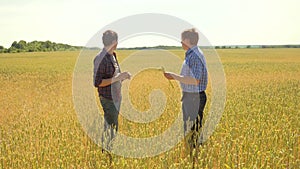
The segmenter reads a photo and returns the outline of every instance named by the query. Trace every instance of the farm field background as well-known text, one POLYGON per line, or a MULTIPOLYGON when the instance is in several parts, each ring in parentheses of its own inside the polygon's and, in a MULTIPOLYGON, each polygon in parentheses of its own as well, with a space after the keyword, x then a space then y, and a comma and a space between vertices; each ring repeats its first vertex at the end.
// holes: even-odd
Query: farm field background
MULTIPOLYGON (((190 168, 194 167, 199 168, 295 168, 300 167, 300 49, 225 49, 217 50, 225 70, 227 93, 225 110, 216 130, 206 143, 202 146, 195 164, 192 164, 188 157, 182 156, 183 143, 179 144, 169 151, 157 156, 139 159, 122 157, 113 154, 112 168, 190 168)), ((106 155, 101 153, 101 149, 84 132, 77 118, 72 99, 72 77, 74 68, 79 52, 57 52, 0 54, 0 168, 109 168, 109 161, 106 155)), ((167 128, 176 114, 180 113, 180 93, 170 92, 168 96, 174 100, 168 107, 169 113, 164 115, 154 123, 139 125, 120 117, 120 132, 135 137, 146 137, 158 134, 167 128), (170 119, 166 123, 164 119, 170 119), (156 130, 154 126, 160 126, 156 130)), ((152 83, 153 79, 144 77, 161 78, 161 88, 171 90, 162 75, 150 71, 141 76, 137 76, 131 81, 134 88, 147 84, 151 84, 156 88, 158 84, 152 83)), ((139 90, 130 90, 134 103, 140 110, 148 109, 149 101, 140 99, 147 96, 147 91, 139 90)), ((119 63, 134 51, 122 50, 118 51, 119 63)), ((183 59, 184 50, 170 50, 183 59)), ((208 113, 209 101, 204 112, 208 113)), ((207 95, 210 96, 210 88, 207 95)), ((174 83, 175 88, 179 87, 174 83)))

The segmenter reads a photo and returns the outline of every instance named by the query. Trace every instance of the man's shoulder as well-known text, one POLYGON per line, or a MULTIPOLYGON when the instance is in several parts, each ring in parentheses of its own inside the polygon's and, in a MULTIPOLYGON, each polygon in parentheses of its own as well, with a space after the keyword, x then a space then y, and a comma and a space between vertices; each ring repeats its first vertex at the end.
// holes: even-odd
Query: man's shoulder
POLYGON ((97 54, 94 59, 94 62, 99 62, 103 60, 104 59, 105 61, 108 55, 109 54, 105 51, 103 50, 97 54))
POLYGON ((199 60, 201 60, 200 56, 201 58, 201 54, 196 52, 192 52, 190 55, 189 59, 190 57, 190 60, 198 61, 197 60, 201 61, 199 60))
POLYGON ((96 57, 103 57, 108 55, 108 51, 107 53, 106 50, 103 50, 97 54, 96 57))
POLYGON ((202 63, 207 64, 205 62, 205 58, 203 52, 199 47, 195 47, 193 51, 193 53, 192 51, 190 58, 191 56, 192 60, 197 61, 204 62, 202 63))

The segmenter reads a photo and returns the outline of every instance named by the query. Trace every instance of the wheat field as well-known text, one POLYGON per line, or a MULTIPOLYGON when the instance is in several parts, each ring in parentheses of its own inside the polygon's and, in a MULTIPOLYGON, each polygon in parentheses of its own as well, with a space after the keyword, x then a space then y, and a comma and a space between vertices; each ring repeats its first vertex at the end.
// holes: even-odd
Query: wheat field
MULTIPOLYGON (((199 150, 197 158, 192 159, 182 153, 184 147, 181 141, 171 149, 156 156, 143 158, 129 158, 112 154, 112 162, 106 155, 101 152, 101 148, 87 136, 78 120, 74 107, 72 95, 72 79, 74 68, 79 52, 56 52, 0 54, 0 168, 209 168, 299 168, 300 162, 300 49, 225 49, 217 50, 224 68, 226 79, 226 105, 221 120, 212 136, 208 140, 199 150)), ((174 88, 170 87, 169 83, 162 75, 154 70, 149 70, 136 75, 130 82, 129 94, 133 97, 132 102, 136 109, 144 111, 150 108, 149 100, 145 99, 153 89, 159 88, 166 92, 167 103, 166 110, 160 117, 151 123, 139 124, 120 116, 120 133, 138 138, 150 137, 161 133, 173 123, 175 117, 181 113, 180 97, 182 93, 173 91, 181 91, 177 83, 171 82, 174 88)), ((118 54, 120 63, 135 51, 119 50, 118 54)), ((184 50, 170 50, 182 60, 184 56, 184 50)), ((205 118, 209 109, 211 90, 208 86, 208 101, 205 111, 205 118)), ((137 60, 132 66, 140 64, 137 60)))

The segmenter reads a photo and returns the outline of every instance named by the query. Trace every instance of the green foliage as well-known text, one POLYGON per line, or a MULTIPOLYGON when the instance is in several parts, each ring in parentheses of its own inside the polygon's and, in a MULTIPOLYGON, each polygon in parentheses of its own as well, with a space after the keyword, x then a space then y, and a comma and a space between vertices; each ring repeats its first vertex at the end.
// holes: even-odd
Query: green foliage
MULTIPOLYGON (((27 42, 24 40, 20 40, 19 42, 15 41, 10 45, 12 46, 7 49, 2 46, 0 46, 0 53, 9 53, 30 52, 43 52, 62 51, 74 51, 82 49, 86 47, 77 46, 73 46, 66 44, 52 42, 48 40, 46 41, 37 41, 27 42)), ((226 46, 200 46, 201 49, 211 48, 220 49, 234 49, 245 48, 300 48, 300 45, 228 45, 226 46)), ((148 47, 144 46, 144 47, 122 48, 117 48, 120 50, 138 50, 151 49, 155 49, 172 50, 181 49, 181 47, 179 46, 168 46, 158 45, 160 46, 148 47)), ((87 49, 95 50, 99 50, 99 48, 95 47, 93 48, 89 48, 87 49)))
POLYGON ((234 48, 236 49, 243 48, 241 49, 245 48, 249 48, 247 49, 254 48, 258 49, 261 48, 300 48, 300 45, 229 45, 225 46, 215 46, 215 49, 234 49, 234 48))
POLYGON ((67 44, 57 43, 52 42, 48 40, 49 41, 37 41, 27 42, 23 40, 18 41, 20 42, 14 41, 12 44, 10 48, 6 49, 2 46, 0 48, 0 53, 10 53, 29 52, 42 52, 61 51, 73 51, 82 49, 82 47, 76 46, 72 46, 67 44))
POLYGON ((5 51, 3 50, 7 50, 2 46, 0 46, 0 53, 3 53, 5 51))

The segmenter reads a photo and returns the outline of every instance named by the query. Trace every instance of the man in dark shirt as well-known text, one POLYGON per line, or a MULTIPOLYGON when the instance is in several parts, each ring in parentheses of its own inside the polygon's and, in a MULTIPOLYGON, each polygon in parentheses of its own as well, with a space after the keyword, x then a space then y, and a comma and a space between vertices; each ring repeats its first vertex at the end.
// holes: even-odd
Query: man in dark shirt
POLYGON ((111 150, 111 141, 115 136, 118 129, 118 117, 120 109, 121 97, 121 84, 123 80, 130 79, 131 75, 127 72, 121 72, 115 51, 117 47, 118 41, 118 36, 116 32, 108 30, 103 33, 102 39, 104 46, 103 50, 95 57, 94 62, 94 86, 98 88, 98 92, 100 100, 104 113, 104 132, 102 136, 102 148, 107 150, 111 150))

